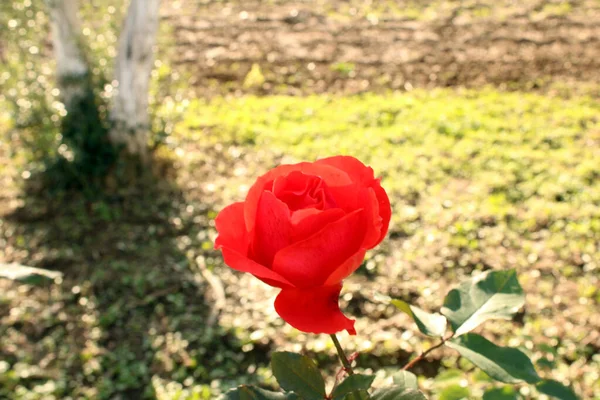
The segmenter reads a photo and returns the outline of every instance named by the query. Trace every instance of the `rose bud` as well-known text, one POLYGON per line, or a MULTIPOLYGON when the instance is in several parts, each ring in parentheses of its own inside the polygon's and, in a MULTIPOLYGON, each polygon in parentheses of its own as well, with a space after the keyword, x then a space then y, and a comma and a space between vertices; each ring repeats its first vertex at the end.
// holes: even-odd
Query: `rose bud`
POLYGON ((367 250, 379 244, 387 233, 391 212, 389 198, 371 169, 351 156, 336 156, 311 163, 307 162, 276 167, 257 179, 247 194, 245 201, 232 204, 222 210, 216 218, 217 238, 214 247, 221 249, 225 263, 234 270, 250 273, 267 284, 282 289, 275 301, 275 310, 289 324, 303 332, 332 334, 344 330, 355 335, 354 320, 347 318, 340 310, 338 302, 343 280, 360 266, 367 250))

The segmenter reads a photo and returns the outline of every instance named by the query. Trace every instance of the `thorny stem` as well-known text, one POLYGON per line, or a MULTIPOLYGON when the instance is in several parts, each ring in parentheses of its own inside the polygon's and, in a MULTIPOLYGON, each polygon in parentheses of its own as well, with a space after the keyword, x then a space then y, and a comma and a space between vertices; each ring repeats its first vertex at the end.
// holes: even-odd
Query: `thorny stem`
POLYGON ((335 346, 340 360, 343 366, 345 371, 350 375, 354 375, 354 372, 349 361, 344 352, 336 335, 335 334, 331 334, 330 336, 335 346))
POLYGON ((452 334, 446 338, 442 338, 440 342, 423 352, 418 356, 405 365, 405 366, 401 369, 405 371, 410 369, 415 366, 418 362, 422 361, 429 353, 438 348, 444 345, 446 341, 450 340, 454 335, 455 334, 452 334))

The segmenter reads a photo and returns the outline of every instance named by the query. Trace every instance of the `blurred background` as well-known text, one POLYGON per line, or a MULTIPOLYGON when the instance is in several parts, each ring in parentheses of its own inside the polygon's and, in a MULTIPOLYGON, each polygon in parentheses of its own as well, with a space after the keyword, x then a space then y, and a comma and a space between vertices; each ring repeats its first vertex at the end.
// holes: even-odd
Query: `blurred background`
MULTIPOLYGON (((572 385, 582 399, 600 399, 600 3, 596 0, 448 0, 162 1, 154 42, 127 47, 128 56, 143 48, 154 48, 154 59, 142 54, 151 77, 140 101, 149 98, 149 115, 140 134, 144 148, 132 151, 114 135, 113 104, 118 87, 119 39, 129 0, 54 1, 6 0, 0 1, 0 366, 0 399, 211 399, 241 382, 274 385, 268 362, 273 349, 303 351, 314 356, 331 379, 338 363, 328 335, 305 335, 284 324, 271 306, 276 291, 247 275, 232 272, 213 248, 215 214, 228 203, 241 200, 256 177, 278 164, 348 153, 373 167, 392 199, 393 217, 388 240, 370 253, 359 271, 347 280, 341 302, 346 314, 357 319, 357 337, 340 336, 346 350, 359 352, 358 369, 379 370, 379 383, 429 344, 406 317, 377 301, 376 292, 398 297, 431 311, 440 309, 445 293, 462 278, 484 270, 516 268, 527 296, 526 306, 515 320, 486 323, 482 331, 499 344, 517 346, 533 358, 541 376, 572 385), (57 57, 57 17, 50 10, 63 4, 81 23, 71 41, 87 69, 80 75, 60 76, 66 61, 57 57)), ((450 351, 441 351, 414 367, 423 389, 434 399, 481 399, 486 388, 501 387, 450 351)), ((528 386, 518 386, 501 399, 544 399, 528 386)))

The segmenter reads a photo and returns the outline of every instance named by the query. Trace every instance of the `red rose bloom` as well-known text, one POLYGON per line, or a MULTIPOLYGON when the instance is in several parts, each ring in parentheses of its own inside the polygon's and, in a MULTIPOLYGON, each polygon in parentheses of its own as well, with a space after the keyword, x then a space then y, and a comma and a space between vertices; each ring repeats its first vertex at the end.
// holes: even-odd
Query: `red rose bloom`
POLYGON ((222 250, 225 263, 235 270, 250 273, 270 285, 282 289, 275 301, 275 310, 289 324, 304 332, 333 334, 344 329, 355 335, 354 322, 343 315, 339 308, 338 300, 343 280, 359 267, 367 251, 381 242, 387 232, 391 214, 390 202, 378 179, 374 178, 373 170, 351 156, 337 156, 310 163, 306 162, 292 165, 282 165, 262 175, 250 189, 244 202, 235 203, 223 209, 216 218, 217 237, 215 247, 222 250))

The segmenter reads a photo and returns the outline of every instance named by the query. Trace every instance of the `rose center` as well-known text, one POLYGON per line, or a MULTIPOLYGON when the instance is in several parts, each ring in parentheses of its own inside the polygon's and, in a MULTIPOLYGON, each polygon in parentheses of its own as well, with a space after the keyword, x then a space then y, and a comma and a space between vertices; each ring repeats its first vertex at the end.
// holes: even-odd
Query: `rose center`
POLYGON ((306 175, 299 171, 294 171, 286 176, 278 177, 273 184, 273 192, 277 198, 287 204, 291 212, 298 210, 308 208, 315 208, 321 210, 332 208, 336 206, 335 202, 325 182, 320 177, 312 175, 306 175))

